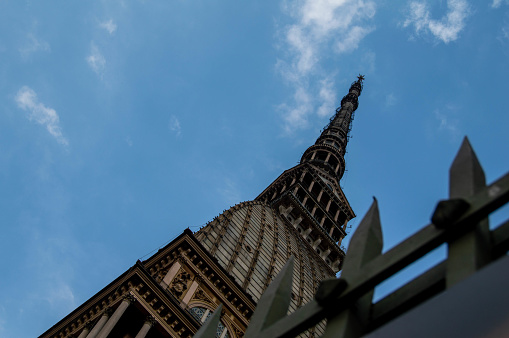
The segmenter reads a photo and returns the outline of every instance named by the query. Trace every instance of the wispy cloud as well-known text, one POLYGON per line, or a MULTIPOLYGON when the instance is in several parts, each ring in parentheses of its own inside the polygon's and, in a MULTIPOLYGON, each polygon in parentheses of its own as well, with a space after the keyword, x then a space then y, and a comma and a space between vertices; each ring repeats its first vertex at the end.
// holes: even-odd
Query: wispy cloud
POLYGON ((498 8, 503 4, 501 3, 509 4, 509 0, 493 0, 491 7, 494 8, 498 8))
POLYGON ((330 79, 324 79, 320 81, 320 87, 319 96, 322 103, 318 109, 317 114, 322 117, 331 115, 331 112, 334 111, 336 102, 336 95, 333 86, 334 82, 330 79))
POLYGON ((354 26, 344 35, 342 40, 338 41, 336 46, 338 53, 350 52, 358 48, 360 41, 368 34, 375 29, 372 27, 368 27, 354 26))
POLYGON ((277 61, 276 68, 286 82, 293 87, 294 93, 292 102, 283 104, 279 106, 283 116, 285 132, 290 133, 298 129, 305 128, 308 124, 307 118, 311 113, 315 112, 321 116, 332 114, 330 107, 335 100, 334 83, 329 75, 336 70, 324 70, 322 60, 324 55, 339 55, 350 52, 358 48, 359 44, 365 36, 375 29, 369 21, 375 16, 375 1, 349 0, 301 0, 290 2, 284 2, 284 11, 292 18, 294 22, 282 28, 279 34, 282 38, 282 45, 288 54, 277 61))
POLYGON ((58 309, 63 308, 72 309, 76 307, 76 303, 74 293, 69 285, 62 281, 57 281, 57 283, 53 285, 46 290, 46 295, 42 296, 44 300, 48 302, 52 308, 58 309))
POLYGON ((180 137, 181 135, 181 127, 180 122, 176 116, 172 115, 170 118, 169 125, 168 125, 170 130, 175 133, 176 137, 180 137))
POLYGON ((126 137, 125 140, 125 141, 129 147, 132 147, 134 143, 133 142, 131 138, 130 137, 126 137))
POLYGON ((506 23, 504 27, 502 27, 502 36, 504 39, 508 39, 509 41, 509 23, 506 23))
POLYGON ((392 92, 387 95, 386 96, 385 101, 385 105, 387 108, 390 107, 394 106, 397 102, 397 99, 395 95, 392 92))
POLYGON ((376 59, 376 55, 373 51, 368 51, 364 53, 365 54, 361 57, 361 61, 362 69, 364 69, 366 73, 373 73, 375 70, 376 59))
POLYGON ((102 77, 103 74, 106 66, 106 61, 104 57, 93 41, 91 45, 90 55, 86 57, 86 60, 89 65, 95 73, 102 77))
POLYGON ((99 26, 104 29, 111 35, 117 30, 117 26, 115 22, 111 19, 110 20, 103 22, 100 23, 99 26))
POLYGON ((502 5, 502 0, 493 0, 492 4, 492 8, 496 8, 500 7, 501 3, 502 5))
POLYGON ((38 264, 28 263, 27 267, 31 269, 33 277, 37 278, 39 285, 27 294, 27 303, 42 301, 45 308, 57 313, 65 313, 75 308, 77 301, 75 294, 71 286, 74 273, 72 258, 76 258, 76 255, 81 252, 80 244, 76 242, 75 238, 66 231, 62 229, 58 230, 58 234, 51 229, 45 228, 44 232, 40 229, 30 229, 31 232, 29 240, 32 244, 29 250, 28 254, 37 257, 38 264), (44 288, 44 292, 39 291, 44 288))
POLYGON ((236 203, 241 200, 241 195, 238 187, 236 183, 232 179, 225 177, 223 183, 219 189, 218 187, 218 191, 220 195, 222 195, 226 202, 231 204, 236 203))
POLYGON ((48 131, 57 141, 59 143, 66 146, 68 145, 67 139, 63 136, 58 115, 54 109, 47 107, 42 103, 40 103, 35 92, 30 88, 24 85, 18 92, 15 99, 20 108, 29 112, 28 118, 46 127, 48 131))
POLYGON ((21 54, 22 58, 26 59, 27 58, 32 54, 39 51, 49 52, 51 50, 50 46, 47 42, 37 38, 32 32, 27 35, 27 39, 24 44, 19 50, 20 54, 21 54))
POLYGON ((455 139, 459 138, 460 134, 459 125, 459 120, 448 116, 443 112, 437 109, 434 113, 435 113, 435 118, 438 120, 439 124, 438 130, 447 132, 452 137, 455 139))
POLYGON ((429 33, 435 38, 440 41, 447 43, 454 41, 459 38, 459 33, 464 29, 466 20, 471 12, 469 4, 466 0, 447 0, 447 13, 439 20, 432 19, 430 11, 426 2, 422 1, 412 1, 409 6, 407 17, 403 23, 403 27, 413 26, 416 34, 421 34, 422 32, 429 33))
POLYGON ((286 104, 279 105, 279 109, 283 111, 283 116, 285 123, 285 132, 290 133, 296 129, 298 129, 306 127, 308 122, 307 121, 306 116, 310 113, 312 108, 310 95, 308 93, 306 88, 300 86, 295 89, 293 100, 294 105, 290 107, 286 104))

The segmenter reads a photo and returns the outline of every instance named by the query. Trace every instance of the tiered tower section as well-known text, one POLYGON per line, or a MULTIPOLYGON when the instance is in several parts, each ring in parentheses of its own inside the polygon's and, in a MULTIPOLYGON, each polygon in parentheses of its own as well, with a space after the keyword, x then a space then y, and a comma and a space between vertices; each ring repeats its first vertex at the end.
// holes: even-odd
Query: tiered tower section
MULTIPOLYGON (((341 246, 341 242, 346 235, 347 222, 355 216, 339 184, 341 178, 345 170, 344 156, 353 117, 363 85, 363 76, 359 77, 351 86, 349 92, 341 101, 341 105, 314 144, 305 151, 298 165, 284 172, 253 201, 241 203, 225 211, 194 235, 203 246, 249 295, 257 302, 272 279, 282 268, 291 255, 295 258, 290 312, 311 300, 321 280, 333 277, 341 268, 345 253, 341 246)), ((323 327, 318 326, 313 329, 315 334, 321 335, 323 327)))
POLYGON ((271 205, 295 228, 312 248, 335 273, 340 270, 344 255, 344 251, 341 247, 341 243, 346 234, 346 225, 355 215, 348 202, 340 186, 339 182, 345 171, 345 153, 354 113, 358 106, 358 98, 362 92, 364 76, 359 75, 358 80, 351 84, 348 95, 344 96, 336 112, 315 143, 304 152, 299 165, 286 171, 262 192, 256 199, 271 205))

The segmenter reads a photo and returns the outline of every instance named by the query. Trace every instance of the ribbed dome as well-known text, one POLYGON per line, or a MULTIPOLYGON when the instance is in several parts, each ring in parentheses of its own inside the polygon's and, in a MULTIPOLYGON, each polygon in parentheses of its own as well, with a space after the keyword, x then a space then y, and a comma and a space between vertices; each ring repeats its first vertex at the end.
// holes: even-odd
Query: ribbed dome
POLYGON ((312 299, 318 285, 318 281, 335 276, 324 261, 295 229, 295 228, 276 213, 270 206, 258 201, 242 202, 224 212, 195 234, 202 244, 254 299, 258 301, 266 287, 282 268, 292 254, 295 258, 292 301, 290 307, 291 312, 312 299))

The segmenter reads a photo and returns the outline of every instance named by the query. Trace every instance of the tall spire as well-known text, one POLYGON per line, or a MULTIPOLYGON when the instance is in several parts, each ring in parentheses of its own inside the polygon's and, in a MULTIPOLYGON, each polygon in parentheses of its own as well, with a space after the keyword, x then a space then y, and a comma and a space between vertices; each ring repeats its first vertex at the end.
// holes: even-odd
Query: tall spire
POLYGON ((364 75, 359 75, 357 81, 353 82, 347 95, 342 98, 340 107, 337 108, 335 115, 331 118, 329 123, 324 129, 314 145, 308 148, 303 155, 300 163, 311 162, 317 165, 330 174, 337 177, 338 181, 343 176, 345 168, 345 162, 344 157, 348 140, 349 133, 351 129, 351 122, 353 121, 354 113, 358 106, 358 97, 362 94, 364 75))
POLYGON ((358 98, 362 92, 364 76, 359 75, 356 81, 351 84, 348 94, 344 96, 334 115, 314 144, 307 149, 302 156, 300 164, 284 172, 257 197, 255 201, 261 201, 268 204, 278 211, 281 216, 286 219, 329 267, 332 271, 337 272, 340 268, 345 254, 341 243, 346 234, 347 222, 355 216, 340 186, 339 182, 345 170, 345 162, 344 157, 354 113, 358 106, 358 98))

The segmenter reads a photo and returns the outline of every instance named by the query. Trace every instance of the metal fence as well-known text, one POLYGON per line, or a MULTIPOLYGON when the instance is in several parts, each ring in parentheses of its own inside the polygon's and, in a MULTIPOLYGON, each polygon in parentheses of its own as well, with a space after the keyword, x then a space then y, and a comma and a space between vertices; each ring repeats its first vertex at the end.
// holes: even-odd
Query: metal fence
MULTIPOLYGON (((488 215, 509 201, 509 173, 487 186, 483 170, 467 138, 465 138, 451 166, 449 173, 449 199, 439 202, 432 217, 432 224, 428 225, 386 253, 382 254, 383 238, 376 199, 352 236, 340 278, 326 280, 321 283, 313 300, 287 316, 291 295, 293 267, 292 257, 260 298, 244 337, 294 337, 327 318, 326 330, 323 337, 357 337, 365 335, 384 336, 384 328, 413 311, 425 309, 416 316, 442 316, 448 318, 448 313, 442 313, 450 303, 458 307, 475 307, 487 300, 488 306, 482 309, 475 309, 475 319, 461 318, 458 324, 451 319, 448 325, 461 331, 461 326, 483 326, 484 318, 505 318, 505 328, 509 330, 509 285, 509 219, 490 231, 488 223, 488 215), (374 287, 439 246, 447 242, 448 253, 446 259, 381 300, 373 304, 374 287), (481 299, 481 303, 468 303, 474 296, 481 299), (470 281, 478 276, 477 284, 470 281), (454 287, 466 284, 466 288, 454 287), (496 285, 489 281, 498 281, 496 285)), ((220 314, 219 309, 201 328, 194 337, 215 337, 220 314)), ((425 327, 433 331, 434 323, 427 323, 425 327)), ((401 327, 386 334, 402 331, 401 327)))

